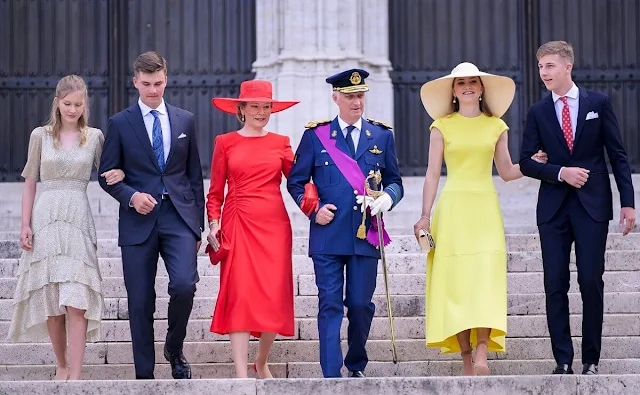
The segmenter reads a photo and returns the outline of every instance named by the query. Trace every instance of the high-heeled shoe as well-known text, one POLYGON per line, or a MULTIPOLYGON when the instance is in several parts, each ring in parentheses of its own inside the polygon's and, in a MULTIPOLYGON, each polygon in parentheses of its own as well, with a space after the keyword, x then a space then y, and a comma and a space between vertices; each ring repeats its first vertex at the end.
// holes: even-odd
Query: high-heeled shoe
MULTIPOLYGON (((477 376, 486 376, 490 374, 490 370, 487 363, 481 364, 474 362, 474 374, 477 376)), ((479 345, 483 345, 487 346, 487 341, 478 341, 476 348, 476 352, 477 352, 477 348, 479 345)))
POLYGON ((268 364, 267 367, 267 371, 268 375, 265 377, 260 377, 257 370, 257 365, 254 361, 253 368, 254 372, 255 372, 258 379, 270 379, 274 377, 271 374, 271 373, 268 368, 268 364))
POLYGON ((56 381, 68 381, 70 376, 70 373, 67 368, 67 373, 65 378, 56 379, 58 373, 58 369, 56 367, 56 369, 53 380, 56 381))

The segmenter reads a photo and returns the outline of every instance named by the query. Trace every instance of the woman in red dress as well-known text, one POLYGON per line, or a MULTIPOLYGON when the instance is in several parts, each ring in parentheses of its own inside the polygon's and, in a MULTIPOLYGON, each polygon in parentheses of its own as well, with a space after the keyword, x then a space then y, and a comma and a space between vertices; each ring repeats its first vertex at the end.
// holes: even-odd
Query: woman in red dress
POLYGON ((221 334, 229 334, 237 378, 247 378, 248 343, 251 335, 260 338, 258 353, 253 366, 259 378, 272 378, 267 363, 269 351, 277 335, 294 336, 293 280, 292 275, 292 229, 280 189, 283 174, 287 178, 294 159, 289 137, 269 132, 264 129, 273 113, 287 109, 299 102, 280 102, 272 100, 272 87, 269 81, 254 80, 241 83, 239 99, 213 98, 212 105, 225 112, 235 114, 244 126, 239 130, 216 137, 211 168, 211 181, 206 204, 210 230, 208 241, 215 252, 211 253, 212 259, 218 252, 226 254, 221 260, 219 292, 210 331, 221 334), (220 251, 220 239, 228 241, 227 251, 220 251), (225 197, 225 184, 229 187, 225 197))

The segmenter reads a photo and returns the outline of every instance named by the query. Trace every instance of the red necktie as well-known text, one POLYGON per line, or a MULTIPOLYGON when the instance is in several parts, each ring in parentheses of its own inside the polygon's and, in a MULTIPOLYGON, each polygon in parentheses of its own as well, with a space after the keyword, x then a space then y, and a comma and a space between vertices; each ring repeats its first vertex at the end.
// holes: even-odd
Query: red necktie
POLYGON ((567 103, 568 98, 565 96, 559 98, 564 104, 562 111, 562 130, 570 152, 572 152, 573 148, 573 135, 570 114, 568 102, 567 103))

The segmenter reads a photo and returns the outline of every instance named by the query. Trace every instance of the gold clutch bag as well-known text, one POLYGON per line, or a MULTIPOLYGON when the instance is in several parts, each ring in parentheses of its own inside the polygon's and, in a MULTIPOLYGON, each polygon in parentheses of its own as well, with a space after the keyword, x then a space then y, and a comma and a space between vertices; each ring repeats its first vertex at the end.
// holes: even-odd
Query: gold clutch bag
POLYGON ((424 229, 420 229, 418 233, 418 242, 423 253, 427 254, 431 251, 430 250, 435 248, 435 243, 433 238, 431 234, 424 229))

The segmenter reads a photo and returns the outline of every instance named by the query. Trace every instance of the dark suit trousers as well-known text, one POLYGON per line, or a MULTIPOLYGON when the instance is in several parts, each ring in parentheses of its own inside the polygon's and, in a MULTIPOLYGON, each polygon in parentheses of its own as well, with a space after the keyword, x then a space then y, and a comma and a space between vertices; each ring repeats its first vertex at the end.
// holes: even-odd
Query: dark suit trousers
MULTIPOLYGON (((142 244, 130 246, 122 246, 122 254, 124 278, 128 299, 129 320, 131 333, 136 378, 153 378, 155 361, 153 317, 155 310, 155 281, 157 269, 158 254, 163 257, 169 278, 168 291, 170 298, 168 310, 168 328, 166 338, 166 347, 171 351, 178 351, 182 349, 197 283, 199 279, 197 265, 196 237, 181 217, 169 199, 160 201, 158 220, 150 235, 142 244)), ((137 229, 130 229, 134 233, 137 229)))
POLYGON ((364 371, 368 361, 366 349, 366 344, 375 310, 375 306, 372 299, 376 286, 378 259, 373 257, 359 256, 313 254, 314 269, 319 300, 318 324, 319 336, 320 362, 324 377, 341 377, 341 369, 343 364, 340 335, 345 305, 347 309, 347 317, 349 322, 347 334, 348 339, 348 351, 343 363, 350 371, 364 371), (346 292, 343 292, 345 267, 346 265, 346 292))
POLYGON ((571 188, 557 213, 549 222, 539 225, 539 230, 542 250, 547 319, 554 357, 558 364, 572 364, 574 353, 571 337, 569 319, 568 293, 570 285, 569 263, 571 246, 575 241, 575 248, 578 282, 583 304, 582 341, 582 363, 598 364, 600 356, 603 317, 604 267, 604 259, 608 229, 608 222, 596 222, 586 211, 580 201, 575 189, 571 188))

